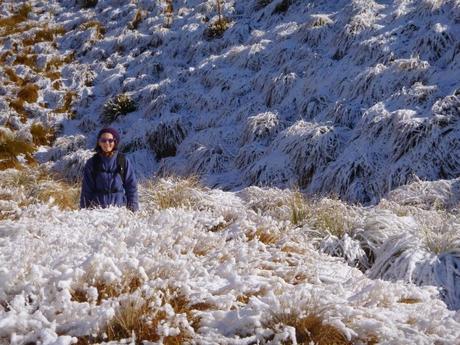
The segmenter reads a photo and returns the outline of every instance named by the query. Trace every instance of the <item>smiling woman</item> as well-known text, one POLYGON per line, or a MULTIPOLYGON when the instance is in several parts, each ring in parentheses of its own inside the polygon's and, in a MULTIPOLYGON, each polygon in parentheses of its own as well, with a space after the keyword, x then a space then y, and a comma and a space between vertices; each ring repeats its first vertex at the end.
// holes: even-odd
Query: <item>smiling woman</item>
POLYGON ((111 206, 125 206, 132 211, 139 210, 138 201, 137 182, 131 162, 121 153, 118 152, 117 148, 120 141, 119 133, 113 128, 108 127, 99 131, 97 139, 96 152, 85 164, 80 203, 80 208, 89 208, 100 207, 105 208, 111 206))

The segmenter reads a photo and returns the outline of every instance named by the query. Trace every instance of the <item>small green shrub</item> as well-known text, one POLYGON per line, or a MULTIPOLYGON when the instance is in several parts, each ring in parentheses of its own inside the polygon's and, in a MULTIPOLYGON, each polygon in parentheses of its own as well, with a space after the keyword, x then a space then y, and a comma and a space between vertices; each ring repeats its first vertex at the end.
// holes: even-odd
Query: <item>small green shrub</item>
POLYGON ((109 100, 104 106, 102 117, 103 122, 110 123, 114 121, 121 115, 125 115, 128 113, 135 111, 137 107, 135 103, 131 98, 131 97, 125 94, 120 94, 115 97, 109 100))
POLYGON ((203 34, 205 39, 210 40, 218 38, 221 38, 229 26, 230 21, 226 18, 222 17, 224 18, 220 18, 216 21, 208 26, 209 27, 205 30, 203 34))

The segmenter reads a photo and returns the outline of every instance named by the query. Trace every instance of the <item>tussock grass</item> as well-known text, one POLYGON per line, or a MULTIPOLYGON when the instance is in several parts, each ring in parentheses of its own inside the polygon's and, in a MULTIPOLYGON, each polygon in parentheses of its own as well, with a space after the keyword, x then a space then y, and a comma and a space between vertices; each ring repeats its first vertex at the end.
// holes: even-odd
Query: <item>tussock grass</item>
POLYGON ((175 288, 167 288, 167 289, 156 291, 157 302, 155 302, 153 297, 147 297, 133 298, 133 296, 121 301, 113 319, 109 323, 105 332, 107 335, 107 341, 117 341, 134 337, 135 344, 141 344, 145 341, 150 341, 155 342, 161 340, 163 344, 171 345, 188 343, 192 339, 193 329, 185 326, 183 322, 179 322, 176 315, 184 314, 190 326, 199 323, 199 319, 193 313, 194 310, 201 310, 210 306, 205 303, 191 305, 189 300, 175 288), (175 325, 177 329, 177 333, 163 336, 157 327, 167 321, 175 325), (167 312, 168 308, 173 308, 174 316, 167 312), (160 300, 158 304, 158 296, 160 300))
MULTIPOLYGON (((32 7, 30 4, 26 3, 19 8, 15 14, 9 17, 5 18, 0 18, 0 27, 4 30, 10 30, 14 28, 19 24, 27 20, 29 13, 32 12, 32 7)), ((8 32, 9 35, 12 32, 8 32)))
POLYGON ((71 110, 73 103, 74 99, 77 95, 76 92, 72 91, 67 91, 64 96, 63 99, 61 106, 55 109, 54 112, 57 113, 68 113, 71 118, 75 115, 74 111, 71 110))
POLYGON ((43 145, 51 145, 54 141, 56 136, 55 132, 53 128, 46 128, 43 124, 36 122, 37 123, 33 123, 30 129, 33 139, 33 143, 38 146, 43 145))
POLYGON ((107 123, 111 123, 116 120, 119 116, 127 114, 136 110, 137 106, 130 96, 126 94, 119 94, 105 103, 103 108, 102 117, 103 122, 107 123))
POLYGON ((35 151, 35 148, 32 143, 14 133, 10 130, 6 128, 0 128, 0 170, 11 168, 17 168, 21 166, 21 165, 18 159, 18 155, 23 155, 28 163, 33 163, 35 161, 32 155, 35 151))
POLYGON ((23 45, 25 46, 29 46, 42 42, 53 42, 57 36, 59 36, 65 34, 65 29, 62 27, 48 27, 48 25, 45 25, 44 28, 40 29, 33 34, 32 37, 27 38, 23 40, 23 45))
POLYGON ((18 86, 24 86, 26 83, 26 81, 17 75, 13 69, 7 67, 3 69, 6 75, 7 75, 10 80, 18 86))
POLYGON ((37 101, 38 97, 38 91, 39 89, 37 85, 30 83, 28 83, 20 89, 17 95, 18 99, 24 101, 28 103, 34 103, 37 101))
POLYGON ((75 53, 73 52, 62 58, 60 57, 52 57, 46 64, 45 68, 45 72, 55 71, 64 65, 72 62, 75 58, 75 53))
MULTIPOLYGON (((313 312, 306 315, 299 315, 295 313, 280 313, 274 314, 270 320, 266 323, 266 327, 276 330, 289 326, 295 328, 295 335, 297 344, 301 344, 332 345, 350 345, 352 344, 338 329, 331 325, 324 323, 321 314, 313 312)), ((294 339, 289 339, 291 342, 286 342, 286 344, 290 344, 294 339)))
POLYGON ((139 9, 138 9, 135 14, 132 21, 128 24, 128 28, 132 30, 137 30, 138 27, 140 23, 141 23, 145 16, 145 13, 139 9))
POLYGON ((183 178, 171 177, 167 179, 158 179, 154 181, 150 181, 146 182, 142 191, 140 191, 140 197, 143 204, 148 205, 156 209, 179 208, 190 208, 198 205, 200 200, 197 191, 202 191, 204 188, 200 185, 197 177, 192 176, 187 178, 183 178))
POLYGON ((132 294, 141 287, 143 283, 143 279, 136 275, 129 274, 124 277, 124 280, 118 283, 108 283, 99 279, 88 279, 89 281, 82 284, 84 286, 94 287, 97 291, 97 300, 92 301, 85 288, 79 287, 72 289, 71 292, 72 300, 80 303, 85 302, 95 302, 98 306, 105 300, 118 297, 124 294, 132 294))
POLYGON ((221 38, 229 26, 230 22, 228 19, 224 18, 223 19, 215 21, 214 23, 210 24, 206 30, 204 31, 204 35, 205 39, 210 40, 214 39, 221 38))
POLYGON ((39 69, 37 65, 37 54, 29 54, 23 53, 21 54, 17 54, 13 63, 13 64, 18 65, 23 65, 27 66, 36 72, 39 72, 39 69))
POLYGON ((70 184, 57 179, 52 175, 43 169, 30 168, 22 166, 17 161, 16 166, 7 166, 7 168, 18 168, 22 170, 12 169, 0 171, 0 199, 7 203, 2 205, 6 208, 0 210, 0 218, 16 219, 18 216, 17 210, 34 204, 40 204, 47 203, 51 206, 56 206, 63 210, 73 210, 78 209, 79 203, 80 187, 75 184, 70 184))
POLYGON ((94 28, 96 32, 96 39, 102 39, 104 36, 106 32, 106 30, 104 26, 98 21, 97 20, 93 20, 84 23, 79 26, 79 29, 83 31, 90 29, 90 28, 94 28))

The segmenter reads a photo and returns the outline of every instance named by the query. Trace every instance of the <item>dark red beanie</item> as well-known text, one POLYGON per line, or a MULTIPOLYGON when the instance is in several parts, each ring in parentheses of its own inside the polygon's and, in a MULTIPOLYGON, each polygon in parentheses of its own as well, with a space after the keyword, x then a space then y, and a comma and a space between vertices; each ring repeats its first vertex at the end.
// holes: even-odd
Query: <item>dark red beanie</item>
POLYGON ((120 136, 118 132, 113 128, 112 127, 108 127, 100 130, 97 137, 97 141, 103 135, 101 134, 108 133, 112 134, 112 135, 115 140, 117 145, 120 141, 120 136))

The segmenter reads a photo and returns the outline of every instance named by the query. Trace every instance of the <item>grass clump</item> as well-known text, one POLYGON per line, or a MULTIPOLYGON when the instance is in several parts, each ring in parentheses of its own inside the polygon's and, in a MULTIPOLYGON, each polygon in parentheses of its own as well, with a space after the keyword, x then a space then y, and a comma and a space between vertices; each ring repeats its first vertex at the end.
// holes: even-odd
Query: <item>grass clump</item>
POLYGON ((222 17, 217 20, 209 25, 205 30, 203 34, 206 40, 210 40, 214 39, 221 38, 227 29, 228 29, 230 22, 231 21, 226 18, 222 17))
POLYGON ((32 37, 27 38, 23 40, 23 45, 25 46, 29 46, 42 42, 53 42, 56 37, 56 36, 65 34, 65 31, 63 27, 59 27, 49 28, 46 24, 45 27, 35 32, 32 37))
POLYGON ((18 168, 22 166, 18 158, 19 156, 23 156, 27 163, 32 163, 36 161, 32 156, 36 149, 32 143, 14 133, 10 130, 6 128, 0 128, 0 170, 4 170, 10 168, 18 168))
POLYGON ((17 162, 17 165, 12 167, 21 169, 9 169, 4 171, 0 171, 0 200, 4 202, 0 211, 0 219, 17 219, 18 215, 17 210, 35 204, 41 204, 46 203, 51 206, 55 206, 62 210, 73 210, 78 209, 79 203, 80 187, 75 184, 70 184, 60 180, 56 180, 56 178, 43 169, 30 168, 21 166, 17 162))
POLYGON ((199 203, 199 198, 195 193, 199 190, 204 189, 200 185, 197 177, 191 177, 187 178, 179 178, 159 179, 155 181, 148 181, 141 192, 141 198, 143 199, 143 203, 148 208, 158 209, 179 208, 185 208, 192 207, 199 203))
POLYGON ((54 142, 56 135, 55 137, 55 132, 53 128, 46 128, 43 124, 36 122, 37 123, 33 123, 30 129, 30 133, 32 134, 33 139, 33 143, 38 146, 43 145, 50 145, 54 142))
MULTIPOLYGON (((121 301, 113 319, 108 323, 106 331, 107 337, 106 341, 119 341, 123 339, 131 338, 135 344, 141 344, 145 341, 157 342, 161 340, 163 344, 168 345, 184 344, 188 342, 192 339, 193 329, 184 325, 184 321, 177 317, 182 314, 187 320, 189 325, 197 326, 199 319, 194 316, 194 310, 199 310, 196 305, 192 305, 188 299, 176 289, 157 290, 156 296, 135 298, 131 297, 125 300, 121 301), (176 334, 172 332, 165 336, 161 332, 158 327, 167 322, 176 327, 176 334)), ((200 304, 201 309, 206 304, 200 304)))
POLYGON ((120 94, 106 102, 103 108, 102 119, 105 123, 110 123, 116 120, 119 116, 127 114, 136 110, 137 108, 136 104, 129 95, 124 94, 120 94))
POLYGON ((17 95, 18 99, 22 100, 28 103, 34 103, 37 101, 38 97, 38 91, 39 89, 37 85, 29 83, 22 87, 19 91, 17 95))
POLYGON ((55 109, 54 112, 59 114, 61 113, 65 113, 69 114, 69 118, 71 119, 75 116, 75 112, 71 110, 73 103, 74 99, 77 95, 76 92, 72 91, 67 91, 64 96, 63 99, 61 106, 55 109))
POLYGON ((15 14, 9 17, 0 19, 0 27, 6 29, 10 28, 14 28, 19 24, 27 20, 29 14, 32 10, 32 8, 30 4, 24 3, 18 10, 15 14))
POLYGON ((283 328, 286 326, 294 327, 295 331, 295 341, 299 344, 333 345, 349 345, 353 344, 335 327, 324 323, 320 315, 313 313, 305 315, 299 315, 295 313, 281 313, 273 315, 271 320, 266 325, 266 326, 275 330, 275 331, 283 328))
POLYGON ((102 39, 104 36, 106 32, 106 30, 104 26, 98 21, 97 20, 93 20, 84 23, 79 26, 79 29, 83 31, 88 30, 86 29, 94 28, 96 31, 96 39, 102 39))

